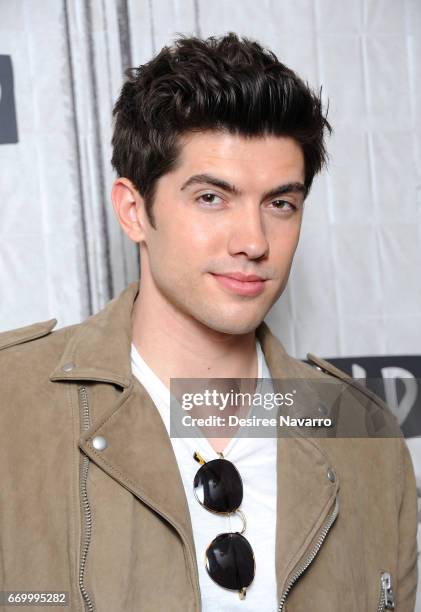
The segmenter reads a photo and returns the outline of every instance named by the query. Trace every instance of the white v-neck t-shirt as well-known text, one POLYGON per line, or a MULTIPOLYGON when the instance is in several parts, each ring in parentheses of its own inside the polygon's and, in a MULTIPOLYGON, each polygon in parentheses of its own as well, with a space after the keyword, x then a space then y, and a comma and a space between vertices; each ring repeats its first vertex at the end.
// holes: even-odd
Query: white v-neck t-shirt
MULTIPOLYGON (((254 551, 256 570, 254 580, 247 589, 246 599, 240 600, 238 593, 221 587, 210 578, 205 567, 205 551, 213 539, 220 533, 242 530, 242 521, 237 515, 225 516, 209 512, 199 504, 193 493, 193 480, 200 466, 192 457, 196 450, 207 461, 218 458, 217 453, 204 436, 192 438, 170 438, 178 465, 185 491, 191 518, 198 568, 203 612, 275 612, 278 606, 275 565, 277 482, 276 457, 277 453, 277 437, 259 438, 233 437, 223 452, 224 457, 232 462, 240 473, 243 483, 243 499, 240 509, 245 515, 247 526, 244 535, 254 551)), ((144 361, 132 342, 131 349, 132 372, 148 392, 159 412, 170 437, 170 391, 144 361)), ((255 342, 258 359, 258 378, 271 379, 270 373, 259 343, 255 342)))

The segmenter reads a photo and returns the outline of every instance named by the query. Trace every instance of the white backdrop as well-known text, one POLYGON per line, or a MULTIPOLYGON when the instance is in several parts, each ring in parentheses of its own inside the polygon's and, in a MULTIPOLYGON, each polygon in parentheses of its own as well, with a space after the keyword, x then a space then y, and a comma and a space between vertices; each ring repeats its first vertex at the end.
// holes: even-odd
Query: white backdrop
MULTIPOLYGON (((139 275, 136 247, 125 238, 114 217, 109 194, 113 176, 110 163, 111 109, 120 89, 125 68, 145 62, 178 32, 207 36, 233 31, 256 38, 273 49, 279 58, 317 88, 322 84, 324 100, 329 99, 329 117, 335 131, 329 143, 330 169, 317 179, 306 205, 301 240, 287 290, 267 318, 272 328, 293 355, 302 359, 308 351, 327 357, 361 355, 421 355, 421 0, 162 0, 0 0, 0 55, 12 56, 19 142, 0 145, 0 331, 56 316, 61 327, 81 320, 96 311, 139 275)), ((421 474, 421 449, 411 448, 420 455, 415 464, 421 474)))

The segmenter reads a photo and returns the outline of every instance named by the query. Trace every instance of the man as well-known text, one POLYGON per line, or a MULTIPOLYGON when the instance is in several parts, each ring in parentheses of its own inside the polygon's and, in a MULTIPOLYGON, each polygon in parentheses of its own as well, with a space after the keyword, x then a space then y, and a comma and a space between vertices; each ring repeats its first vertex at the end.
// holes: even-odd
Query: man
MULTIPOLYGON (((407 449, 385 404, 326 363, 312 356, 314 367, 289 357, 262 320, 284 290, 299 237, 305 199, 326 158, 324 139, 329 127, 318 96, 272 54, 258 44, 231 34, 219 39, 181 38, 128 76, 114 110, 113 164, 118 175, 111 192, 117 218, 129 238, 140 246, 141 277, 101 311, 80 324, 53 331, 55 319, 1 334, 2 414, 1 589, 11 591, 68 591, 71 610, 140 611, 324 611, 415 610, 417 506, 413 470, 407 449), (366 435, 349 439, 299 433, 284 437, 243 438, 236 436, 177 438, 169 436, 170 381, 184 379, 303 379, 312 383, 333 381, 345 388, 346 408, 366 435), (389 436, 367 438, 370 431, 389 436)), ((294 406, 291 414, 321 410, 310 395, 304 406, 294 406)))

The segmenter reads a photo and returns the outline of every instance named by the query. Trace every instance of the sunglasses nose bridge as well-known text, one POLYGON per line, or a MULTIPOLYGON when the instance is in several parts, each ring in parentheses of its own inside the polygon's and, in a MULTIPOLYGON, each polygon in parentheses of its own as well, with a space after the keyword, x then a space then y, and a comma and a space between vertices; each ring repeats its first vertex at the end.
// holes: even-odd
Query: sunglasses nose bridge
POLYGON ((241 536, 246 530, 247 524, 246 518, 243 512, 239 509, 238 508, 235 512, 235 514, 238 514, 242 520, 243 524, 243 527, 241 531, 239 532, 241 536))

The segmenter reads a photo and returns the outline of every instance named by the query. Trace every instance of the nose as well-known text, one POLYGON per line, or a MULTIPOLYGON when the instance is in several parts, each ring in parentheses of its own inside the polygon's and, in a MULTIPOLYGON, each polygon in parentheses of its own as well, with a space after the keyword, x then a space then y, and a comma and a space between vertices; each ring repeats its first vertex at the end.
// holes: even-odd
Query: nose
POLYGON ((255 204, 252 208, 239 210, 235 219, 232 219, 232 224, 228 246, 229 253, 233 256, 242 254, 247 256, 247 258, 252 260, 266 258, 269 252, 269 244, 261 215, 260 209, 256 209, 255 204))

